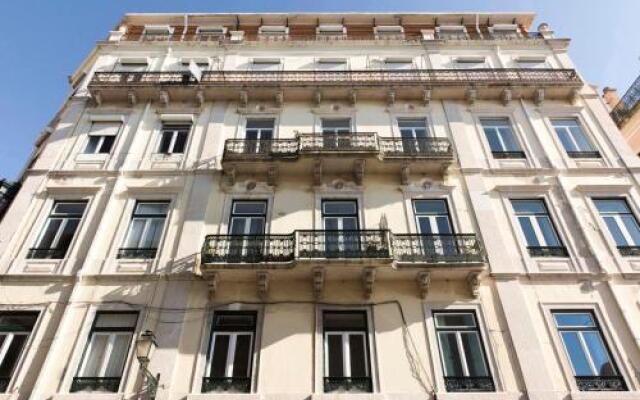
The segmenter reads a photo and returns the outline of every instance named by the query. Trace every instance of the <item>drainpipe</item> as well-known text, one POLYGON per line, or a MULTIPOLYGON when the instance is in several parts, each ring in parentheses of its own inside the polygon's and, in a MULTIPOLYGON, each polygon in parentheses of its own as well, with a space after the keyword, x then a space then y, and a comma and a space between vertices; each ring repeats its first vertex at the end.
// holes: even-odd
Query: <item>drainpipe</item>
POLYGON ((184 17, 184 25, 182 34, 181 41, 184 41, 185 38, 187 33, 188 27, 188 14, 185 14, 184 17))
POLYGON ((481 35, 481 33, 479 27, 479 14, 476 13, 475 18, 475 24, 476 32, 480 37, 481 35))

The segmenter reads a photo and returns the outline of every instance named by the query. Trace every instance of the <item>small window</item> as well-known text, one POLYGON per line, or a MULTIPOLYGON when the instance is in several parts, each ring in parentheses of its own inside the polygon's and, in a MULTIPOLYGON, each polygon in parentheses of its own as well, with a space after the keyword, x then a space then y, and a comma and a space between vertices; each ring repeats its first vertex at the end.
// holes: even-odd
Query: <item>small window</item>
POLYGON ((480 120, 484 132, 488 141, 494 158, 499 158, 503 159, 508 158, 525 158, 525 154, 521 149, 517 141, 510 122, 508 118, 484 118, 480 120))
POLYGON ((120 128, 121 124, 120 122, 93 122, 89 134, 87 145, 84 151, 85 154, 109 154, 111 151, 117 134, 120 128))
POLYGON ((202 392, 226 392, 249 393, 251 388, 252 364, 256 330, 256 312, 216 312, 214 315, 205 375, 202 385, 202 392))
POLYGON ((454 60, 453 65, 455 69, 477 69, 488 68, 485 57, 459 57, 454 60))
POLYGON ((408 154, 427 154, 434 149, 430 138, 430 134, 426 118, 398 118, 397 120, 398 128, 400 133, 403 153, 408 154))
POLYGON ((219 41, 225 38, 227 32, 227 28, 223 26, 203 26, 197 28, 196 35, 198 40, 205 41, 219 41))
POLYGON ((640 226, 635 216, 630 209, 626 199, 622 198, 594 198, 593 200, 596 207, 608 229, 610 234, 615 242, 618 249, 622 255, 640 255, 640 226))
POLYGON ((495 391, 493 380, 490 373, 479 328, 476 321, 475 313, 466 311, 458 312, 434 312, 435 325, 443 368, 446 389, 450 392, 476 392, 495 391))
POLYGON ((13 376, 16 367, 24 351, 26 344, 38 317, 38 312, 0 312, 0 392, 6 392, 9 384, 13 376))
POLYGON ((191 124, 163 124, 161 134, 161 138, 158 152, 162 154, 180 154, 184 153, 189 133, 191 129, 191 124))
POLYGON ((261 25, 259 29, 258 33, 261 38, 274 39, 283 39, 287 37, 289 33, 289 28, 285 26, 273 26, 261 25))
POLYGON ((520 37, 519 28, 516 24, 496 24, 488 28, 493 39, 516 39, 520 37))
POLYGON ((374 27, 374 34, 377 39, 404 39, 404 28, 400 25, 386 25, 384 26, 378 26, 374 27))
POLYGON ((110 312, 104 311, 96 314, 78 372, 72 383, 70 392, 118 392, 120 385, 125 364, 129 354, 133 335, 138 317, 138 312, 110 312))
POLYGON ((323 316, 324 342, 324 391, 328 393, 333 392, 359 392, 368 393, 372 392, 372 383, 370 370, 368 332, 366 311, 324 311, 323 316))
POLYGON ((627 391, 626 385, 611 355, 595 317, 591 311, 572 310, 570 311, 552 311, 553 317, 564 347, 565 352, 570 362, 579 390, 584 391, 627 391))
POLYGON ((319 36, 340 37, 344 36, 345 32, 345 28, 341 25, 332 25, 328 24, 326 25, 321 25, 317 27, 317 33, 319 36))
POLYGON ((525 57, 521 57, 516 59, 517 67, 524 69, 545 69, 550 67, 545 57, 533 58, 525 57))
POLYGON ((568 255, 566 249, 561 242, 554 225, 550 217, 544 200, 538 199, 512 199, 511 202, 522 231, 526 241, 528 251, 531 256, 550 256, 565 257, 568 255))
POLYGON ((140 201, 136 203, 127 234, 124 243, 124 247, 120 248, 117 256, 118 258, 149 259, 155 257, 159 245, 168 211, 169 205, 169 201, 140 201))
POLYGON ((415 68, 413 58, 409 57, 386 57, 384 60, 384 64, 385 68, 390 69, 411 69, 415 68))
POLYGON ((145 26, 143 38, 144 40, 153 41, 166 41, 170 40, 172 33, 173 35, 174 28, 166 25, 149 25, 145 26))
POLYGON ((47 220, 34 248, 30 248, 26 258, 37 259, 60 259, 64 258, 78 228, 86 207, 87 201, 57 201, 54 204, 47 220))
POLYGON ((576 118, 563 118, 561 119, 553 119, 552 124, 568 156, 572 158, 600 158, 600 154, 593 146, 583 130, 579 122, 576 118))
POLYGON ((436 27, 436 35, 437 39, 450 40, 465 40, 469 38, 467 31, 465 27, 461 25, 447 25, 445 26, 440 26, 436 27))
POLYGON ((248 201, 235 200, 232 205, 230 220, 230 224, 229 233, 232 235, 257 235, 265 233, 267 205, 267 201, 261 200, 248 201))
POLYGON ((144 58, 122 58, 118 60, 115 66, 115 72, 145 72, 149 65, 148 59, 144 58))

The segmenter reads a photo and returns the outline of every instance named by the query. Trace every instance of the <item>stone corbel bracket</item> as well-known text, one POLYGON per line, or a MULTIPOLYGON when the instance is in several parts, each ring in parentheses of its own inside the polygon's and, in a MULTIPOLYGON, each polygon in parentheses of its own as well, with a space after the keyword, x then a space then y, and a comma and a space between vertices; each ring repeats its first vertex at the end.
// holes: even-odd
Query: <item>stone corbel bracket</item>
POLYGON ((315 267, 312 271, 312 275, 313 293, 315 300, 319 300, 323 297, 323 293, 325 281, 325 269, 322 267, 315 267))
POLYGON ((257 283, 257 294, 259 298, 265 300, 268 294, 269 284, 269 279, 268 272, 264 271, 260 271, 256 273, 257 283))
POLYGON ((466 280, 469 290, 470 295, 474 298, 478 298, 480 293, 479 291, 480 287, 480 272, 470 272, 467 277, 466 280))
POLYGON ((431 283, 431 276, 429 272, 421 272, 417 274, 416 281, 418 286, 419 294, 421 299, 425 299, 428 293, 431 283))
POLYGON ((365 300, 371 300, 373 293, 376 274, 376 269, 373 267, 368 267, 363 270, 362 275, 362 281, 364 296, 365 300))
POLYGON ((219 276, 218 272, 212 272, 208 278, 207 282, 208 288, 208 293, 209 299, 214 299, 218 290, 219 282, 219 276))

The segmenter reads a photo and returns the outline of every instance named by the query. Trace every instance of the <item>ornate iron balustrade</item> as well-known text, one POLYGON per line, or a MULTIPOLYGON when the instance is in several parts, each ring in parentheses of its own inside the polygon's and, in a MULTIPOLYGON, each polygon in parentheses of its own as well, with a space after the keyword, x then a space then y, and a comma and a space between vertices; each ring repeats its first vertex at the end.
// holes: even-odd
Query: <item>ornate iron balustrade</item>
POLYGON ((445 385, 447 392, 491 392, 496 391, 492 377, 444 377, 445 385))
POLYGON ((527 246, 527 250, 532 257, 568 257, 567 249, 563 246, 527 246))
POLYGON ((204 377, 202 381, 202 393, 217 392, 244 393, 249 393, 251 390, 251 379, 249 378, 232 377, 228 378, 224 378, 204 377))
POLYGON ((120 248, 117 252, 117 259, 151 259, 155 258, 157 252, 157 248, 120 248))
POLYGON ((0 377, 0 393, 3 393, 7 391, 10 381, 11 378, 9 377, 0 377))
POLYGON ((294 260, 295 250, 295 234, 283 235, 208 235, 205 240, 202 250, 202 263, 250 263, 273 262, 288 262, 294 260))
POLYGON ((621 127, 632 114, 638 104, 640 104, 640 75, 636 79, 613 109, 610 114, 618 127, 621 127))
POLYGON ((467 86, 471 84, 501 86, 536 85, 580 87, 583 83, 574 69, 485 69, 426 69, 404 70, 305 71, 204 71, 199 82, 189 72, 181 71, 145 72, 95 72, 88 88, 114 87, 131 87, 165 85, 192 85, 222 87, 243 87, 249 84, 256 86, 287 87, 348 86, 377 86, 381 87, 398 86, 467 86))
POLYGON ((622 376, 575 376, 578 388, 581 391, 626 391, 627 387, 622 376))
POLYGON ((390 258, 389 235, 389 231, 385 230, 299 230, 297 234, 298 257, 303 259, 310 258, 390 258))
POLYGON ((65 248, 30 248, 27 253, 27 259, 62 259, 65 257, 67 249, 65 248))
POLYGON ((121 377, 74 377, 71 385, 70 392, 92 391, 101 392, 118 392, 120 384, 121 377))
POLYGON ((328 133, 306 134, 298 134, 300 153, 318 153, 331 152, 342 153, 365 152, 378 152, 377 134, 373 132, 351 132, 347 133, 328 133))
POLYGON ((567 155, 571 158, 578 158, 576 159, 585 158, 601 158, 601 155, 599 151, 567 151, 567 155))
POLYGON ((324 393, 339 392, 371 393, 373 390, 372 385, 372 381, 370 377, 324 377, 324 393))
POLYGON ((640 246, 617 246, 618 251, 619 251, 622 256, 640 256, 640 246))
POLYGON ((226 160, 259 160, 280 159, 293 158, 297 157, 299 145, 297 139, 294 138, 290 139, 262 139, 258 140, 244 139, 230 139, 226 140, 223 158, 226 160))
POLYGON ((380 150, 384 158, 420 158, 424 157, 433 158, 453 158, 453 151, 451 143, 447 138, 379 138, 380 150))
POLYGON ((495 159, 525 159, 526 157, 525 152, 523 151, 493 151, 492 154, 495 159))
POLYGON ((392 239, 393 253, 396 260, 403 262, 430 263, 453 263, 484 262, 484 254, 480 243, 475 234, 393 234, 392 239))

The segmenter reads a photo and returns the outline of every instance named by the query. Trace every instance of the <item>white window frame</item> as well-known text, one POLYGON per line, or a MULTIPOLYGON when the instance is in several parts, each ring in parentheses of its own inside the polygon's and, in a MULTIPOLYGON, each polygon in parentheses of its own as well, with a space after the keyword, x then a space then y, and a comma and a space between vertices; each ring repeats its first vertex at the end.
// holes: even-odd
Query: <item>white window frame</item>
POLYGON ((90 354, 95 344, 93 338, 97 336, 107 336, 107 342, 104 353, 101 356, 99 371, 97 377, 106 377, 105 373, 108 366, 115 341, 118 336, 131 336, 129 340, 131 341, 134 337, 134 332, 117 332, 94 332, 89 339, 89 343, 87 345, 86 352, 79 370, 78 371, 78 377, 84 377, 85 375, 84 370, 86 369, 90 354))
POLYGON ((489 146, 489 151, 493 153, 488 139, 484 130, 485 127, 492 128, 496 129, 496 133, 501 147, 501 152, 505 152, 518 151, 525 153, 526 158, 526 152, 525 152, 521 142, 519 136, 516 132, 512 119, 508 116, 498 116, 492 117, 484 116, 480 116, 478 119, 480 126, 480 128, 485 137, 486 141, 489 146), (508 125, 511 130, 511 133, 515 142, 516 142, 520 150, 507 150, 504 141, 504 139, 497 129, 497 127, 502 126, 506 126, 508 125), (489 124, 485 126, 486 125, 482 122, 490 119, 497 120, 506 120, 506 124, 504 125, 489 124))
POLYGON ((70 218, 67 215, 59 217, 57 215, 52 218, 53 211, 58 204, 63 203, 84 203, 85 207, 81 216, 78 218, 79 222, 72 239, 66 251, 67 255, 69 253, 77 237, 82 225, 83 220, 85 220, 87 212, 89 208, 89 201, 83 199, 75 200, 59 200, 57 199, 52 202, 49 212, 46 217, 45 221, 34 243, 34 248, 40 248, 39 246, 52 219, 62 219, 62 222, 58 228, 51 245, 50 249, 54 249, 58 246, 60 238, 70 218))
POLYGON ((142 239, 146 237, 151 219, 158 219, 158 217, 147 217, 141 218, 135 216, 135 211, 139 204, 151 203, 160 204, 167 204, 167 211, 164 217, 163 227, 159 241, 157 245, 155 259, 160 254, 168 223, 171 212, 173 202, 170 200, 158 200, 136 199, 135 198, 133 208, 130 214, 129 222, 126 228, 121 248, 142 249, 142 247, 139 247, 142 239), (142 233, 135 247, 127 247, 127 245, 133 224, 133 221, 137 218, 144 219, 145 223, 142 233))
POLYGON ((161 126, 160 131, 160 137, 158 140, 158 142, 156 154, 160 154, 168 156, 183 156, 188 153, 190 139, 191 139, 193 128, 193 123, 185 122, 172 122, 164 121, 161 126), (181 130, 175 129, 165 129, 168 127, 185 126, 189 124, 189 129, 186 134, 187 136, 184 145, 183 151, 179 153, 175 153, 175 145, 178 136, 181 130), (170 142, 167 152, 161 152, 162 139, 166 132, 171 132, 172 136, 170 142))
POLYGON ((325 332, 323 341, 324 351, 324 376, 327 378, 329 370, 329 336, 337 336, 341 337, 342 345, 343 373, 343 377, 348 378, 352 377, 351 372, 351 359, 349 338, 352 336, 359 336, 362 338, 363 342, 365 365, 365 372, 368 377, 371 377, 368 343, 367 338, 367 333, 362 331, 337 331, 333 332, 325 332))
POLYGON ((123 128, 123 124, 122 121, 99 121, 90 121, 89 131, 87 134, 87 140, 85 143, 83 150, 81 154, 98 156, 101 155, 110 155, 114 150, 117 144, 118 138, 123 128), (103 123, 107 123, 118 124, 118 127, 115 133, 111 135, 96 134, 92 133, 93 128, 94 124, 100 124, 103 123), (99 152, 99 150, 103 144, 106 136, 111 136, 115 138, 109 151, 105 153, 99 152), (100 138, 94 152, 86 152, 87 147, 92 137, 98 137, 100 138))
POLYGON ((597 208, 595 204, 596 200, 613 200, 620 201, 624 202, 627 207, 629 211, 628 214, 632 216, 637 224, 640 224, 640 222, 637 217, 630 205, 628 199, 625 197, 620 196, 616 197, 608 197, 604 198, 602 197, 592 196, 591 199, 603 223, 607 229, 612 240, 615 244, 615 240, 607 225, 604 221, 605 216, 613 217, 618 228, 621 232, 627 244, 623 246, 640 246, 640 243, 634 243, 634 242, 627 228, 622 221, 621 214, 619 213, 611 213, 603 215, 597 208))
POLYGON ((374 34, 377 39, 400 39, 404 38, 404 27, 401 25, 379 25, 374 27, 374 34))
POLYGON ((235 358, 235 353, 237 349, 237 340, 238 336, 250 336, 250 340, 249 357, 247 361, 247 364, 249 368, 250 376, 253 372, 251 369, 251 362, 254 350, 254 342, 255 338, 254 333, 249 331, 227 332, 216 332, 214 331, 209 350, 210 357, 207 363, 205 373, 211 373, 213 350, 214 352, 216 340, 219 336, 229 336, 229 346, 227 350, 225 373, 225 377, 229 378, 233 377, 233 366, 235 358))
POLYGON ((493 39, 516 39, 522 37, 520 30, 517 24, 494 24, 488 28, 488 29, 493 39))
POLYGON ((513 206, 513 201, 537 201, 543 204, 546 211, 546 215, 549 220, 554 232, 558 239, 558 247, 565 247, 563 243, 564 243, 559 233, 555 223, 550 213, 549 208, 544 198, 536 197, 529 198, 519 198, 509 199, 511 203, 513 213, 517 221, 521 231, 526 247, 534 246, 528 243, 521 224, 520 223, 520 218, 526 217, 531 225, 535 236, 541 247, 547 247, 551 246, 547 242, 537 221, 536 216, 541 214, 530 214, 528 213, 523 215, 516 212, 513 206))

